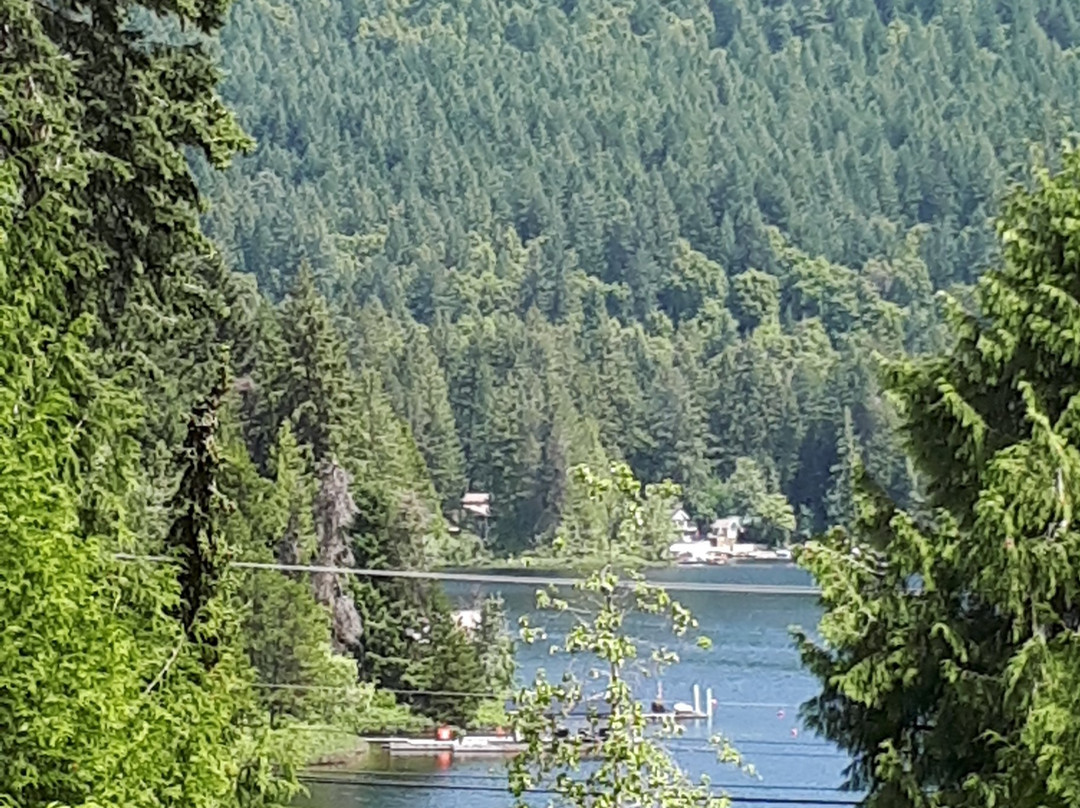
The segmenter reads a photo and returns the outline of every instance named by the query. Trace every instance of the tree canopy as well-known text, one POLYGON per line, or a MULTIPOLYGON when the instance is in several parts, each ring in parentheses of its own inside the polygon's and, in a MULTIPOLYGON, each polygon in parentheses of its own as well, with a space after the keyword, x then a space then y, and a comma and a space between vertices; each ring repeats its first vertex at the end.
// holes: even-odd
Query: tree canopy
POLYGON ((820 627, 821 645, 803 640, 804 659, 823 683, 822 695, 806 705, 807 716, 818 729, 854 754, 849 782, 869 791, 869 805, 1068 806, 1080 795, 1077 729, 1078 543, 1072 508, 1080 486, 1078 459, 1076 344, 1080 226, 1080 152, 1069 148, 1059 171, 1039 167, 1030 185, 1009 195, 998 224, 1003 263, 979 280, 973 310, 951 300, 949 321, 956 341, 950 351, 890 365, 887 385, 903 411, 903 432, 926 489, 925 507, 913 512, 901 510, 865 481, 860 485, 855 532, 840 531, 806 549, 802 559, 822 584, 827 612, 820 627))
MULTIPOLYGON (((333 575, 316 580, 230 570, 231 559, 345 562, 354 543, 351 480, 394 481, 390 502, 420 516, 397 527, 438 557, 449 541, 431 482, 407 423, 393 413, 379 378, 352 366, 327 304, 301 273, 290 300, 275 308, 244 278, 231 272, 200 228, 203 204, 187 161, 194 149, 219 168, 250 143, 214 90, 220 74, 208 47, 229 6, 223 2, 75 3, 0 1, 0 461, 0 801, 21 806, 248 806, 285 804, 295 792, 294 769, 329 741, 325 735, 290 732, 297 724, 333 725, 335 732, 421 724, 357 666, 364 635, 353 592, 333 575)), ((432 596, 429 611, 465 673, 506 663, 506 644, 484 646, 453 623, 448 602, 432 596)), ((444 689, 458 689, 450 673, 444 689)))
POLYGON ((260 144, 254 154, 224 173, 196 172, 212 204, 205 225, 233 266, 253 273, 272 297, 286 296, 301 263, 307 263, 335 313, 354 364, 378 368, 392 412, 408 423, 443 506, 453 507, 467 488, 493 494, 492 537, 504 553, 548 544, 566 513, 566 470, 591 459, 592 435, 609 459, 626 460, 640 479, 677 481, 703 524, 716 514, 715 488, 746 457, 761 467, 769 494, 785 497, 804 536, 831 523, 826 500, 844 463, 837 449, 855 445, 876 479, 900 499, 912 491, 869 356, 935 349, 943 337, 933 291, 971 283, 996 253, 989 217, 1031 142, 1053 145, 1076 110, 1078 16, 1067 3, 1042 0, 1021 3, 719 0, 385 2, 337 0, 314 12, 292 1, 265 8, 243 0, 234 6, 222 36, 223 92, 260 144))

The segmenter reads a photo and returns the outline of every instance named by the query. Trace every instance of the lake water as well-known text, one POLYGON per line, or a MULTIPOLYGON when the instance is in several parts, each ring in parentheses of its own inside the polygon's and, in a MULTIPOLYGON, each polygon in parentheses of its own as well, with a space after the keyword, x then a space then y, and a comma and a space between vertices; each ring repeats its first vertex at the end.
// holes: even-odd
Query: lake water
MULTIPOLYGON (((680 591, 674 595, 700 619, 701 631, 713 641, 712 649, 705 651, 688 642, 667 643, 680 653, 681 663, 663 674, 664 700, 691 702, 693 684, 712 689, 717 705, 711 728, 706 721, 687 722, 684 735, 667 743, 678 762, 691 775, 708 774, 717 789, 731 794, 736 805, 753 806, 854 804, 855 796, 838 790, 847 755, 799 726, 798 705, 818 691, 817 682, 802 669, 788 630, 794 625, 813 630, 820 613, 814 596, 680 591), (717 732, 729 738, 760 775, 757 780, 717 761, 706 740, 717 732)), ((313 783, 304 808, 504 808, 512 801, 505 791, 504 762, 489 760, 455 762, 433 758, 383 759, 373 763, 373 771, 349 782, 313 783)), ((807 574, 792 565, 769 563, 661 570, 650 574, 650 579, 804 586, 810 583, 807 574)), ((521 678, 527 681, 543 666, 551 679, 565 668, 564 658, 550 656, 546 644, 518 647, 517 658, 521 678)), ((525 612, 549 626, 553 639, 560 631, 549 615, 535 615, 533 586, 499 586, 512 622, 525 612)), ((658 620, 636 617, 627 624, 631 634, 648 642, 668 642, 658 620)), ((463 604, 479 591, 474 584, 449 586, 450 596, 463 604)), ((655 696, 655 681, 642 679, 634 684, 643 700, 655 696)), ((586 671, 584 663, 576 663, 579 675, 586 671)))

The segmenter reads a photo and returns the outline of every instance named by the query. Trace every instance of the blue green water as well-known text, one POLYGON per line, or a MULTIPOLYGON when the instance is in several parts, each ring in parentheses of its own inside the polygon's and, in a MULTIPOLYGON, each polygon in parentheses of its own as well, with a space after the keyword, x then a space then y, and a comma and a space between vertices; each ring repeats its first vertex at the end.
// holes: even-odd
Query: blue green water
MULTIPOLYGON (((708 774, 717 788, 735 797, 736 805, 761 806, 829 804, 834 801, 852 802, 854 797, 838 790, 847 756, 800 726, 797 714, 800 703, 817 692, 817 682, 802 669, 788 629, 795 624, 812 630, 820 614, 813 596, 679 592, 677 598, 699 618, 702 632, 714 642, 711 650, 702 650, 689 641, 670 643, 680 654, 681 664, 663 674, 664 695, 669 704, 676 700, 691 701, 693 684, 712 689, 718 704, 711 727, 704 721, 687 723, 684 736, 670 742, 675 759, 691 774, 708 774), (717 761, 706 741, 714 732, 728 736, 761 777, 755 780, 717 761)), ((448 763, 432 758, 386 759, 372 764, 379 772, 363 778, 379 780, 379 786, 344 783, 310 785, 309 808, 466 808, 501 808, 508 805, 502 761, 485 760, 448 763)), ((792 565, 775 563, 661 570, 650 576, 658 580, 703 581, 781 585, 808 585, 807 575, 792 565)), ((562 658, 549 656, 547 643, 517 648, 520 676, 527 680, 542 666, 551 676, 562 672, 562 658)), ((513 623, 523 613, 534 614, 532 586, 499 586, 513 623)), ((668 640, 657 619, 637 618, 629 622, 627 630, 645 645, 668 640)), ((464 604, 478 591, 476 585, 450 586, 449 594, 464 604)), ((644 700, 655 695, 655 681, 641 679, 635 685, 644 700)), ((553 638, 560 629, 548 619, 553 638)), ((584 673, 583 663, 575 671, 584 673)))

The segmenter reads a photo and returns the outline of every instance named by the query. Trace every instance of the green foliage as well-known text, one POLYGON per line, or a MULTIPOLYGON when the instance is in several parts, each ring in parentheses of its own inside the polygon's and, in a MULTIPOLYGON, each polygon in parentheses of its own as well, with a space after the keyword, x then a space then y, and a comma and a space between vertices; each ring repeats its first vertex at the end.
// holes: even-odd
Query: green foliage
MULTIPOLYGON (((202 147, 219 163, 244 141, 212 91, 216 75, 201 47, 152 46, 127 28, 135 5, 103 2, 86 11, 11 0, 0 4, 0 95, 5 113, 0 124, 0 497, 0 692, 0 794, 16 805, 222 806, 282 804, 294 791, 261 730, 229 600, 230 582, 220 574, 220 510, 214 508, 214 418, 208 410, 190 437, 190 454, 174 463, 167 455, 181 443, 187 405, 217 366, 163 381, 158 362, 207 335, 205 311, 226 289, 207 290, 198 283, 214 275, 212 253, 199 233, 195 190, 185 163, 187 147, 202 147), (149 570, 115 561, 116 550, 162 549, 169 529, 189 551, 183 583, 169 565, 149 570), (155 464, 157 448, 163 448, 164 482, 152 495, 143 473, 155 464), (183 479, 176 507, 155 513, 155 505, 170 499, 183 479), (154 408, 164 388, 179 395, 168 407, 154 408), (176 439, 159 447, 157 434, 176 439)), ((209 32, 219 23, 224 4, 198 2, 157 7, 209 32)), ((200 354, 196 351, 170 369, 181 375, 200 354)), ((220 342, 209 338, 200 349, 213 357, 220 342)))
POLYGON ((492 494, 491 549, 510 555, 550 541, 566 513, 566 471, 577 464, 624 460, 642 480, 673 479, 701 518, 740 456, 776 474, 779 489, 812 530, 830 522, 825 503, 847 406, 870 473, 901 501, 912 490, 868 354, 941 350, 943 334, 933 292, 972 282, 997 250, 987 220, 1031 141, 1051 145, 1077 110, 1077 18, 1058 0, 1015 3, 928 2, 692 0, 553 4, 541 0, 403 3, 335 0, 320 11, 318 26, 296 1, 265 14, 254 0, 235 4, 221 49, 227 96, 261 145, 254 155, 223 174, 197 173, 214 205, 204 221, 234 266, 253 273, 275 297, 287 292, 305 259, 330 301, 354 367, 376 369, 394 414, 407 423, 443 508, 453 512, 465 488, 492 494), (593 428, 606 457, 601 461, 578 453, 593 428), (363 106, 343 88, 365 86, 363 106))
POLYGON ((801 637, 804 660, 823 683, 822 693, 804 708, 811 723, 854 755, 849 782, 869 792, 868 805, 1070 806, 1079 796, 1076 657, 1079 545, 1073 522, 1073 501, 1079 487, 1076 352, 1080 202, 1080 152, 1067 147, 1057 172, 1039 166, 1030 185, 1009 195, 999 222, 1003 262, 978 282, 975 312, 949 301, 954 347, 940 355, 888 365, 889 388, 903 412, 905 436, 928 492, 924 512, 906 513, 861 478, 852 532, 839 530, 808 546, 800 559, 821 583, 826 612, 820 627, 820 644, 801 637))
MULTIPOLYGON (((473 640, 479 651, 481 664, 484 669, 484 679, 491 691, 500 696, 509 693, 515 673, 514 646, 507 624, 504 601, 499 595, 485 597, 480 606, 480 622, 473 640)), ((497 706, 502 707, 501 701, 497 706)))
POLYGON ((762 469, 751 458, 738 458, 732 475, 723 483, 717 498, 724 505, 723 511, 740 515, 745 518, 752 539, 773 544, 785 544, 790 538, 796 527, 795 515, 792 507, 784 495, 774 490, 762 469))
MULTIPOLYGON (((401 391, 393 386, 403 379, 388 362, 393 350, 382 342, 383 319, 361 313, 353 320, 336 320, 309 271, 304 268, 285 302, 261 310, 258 327, 263 336, 253 345, 253 373, 240 392, 238 436, 260 462, 252 464, 242 443, 236 446, 237 468, 249 509, 243 522, 251 528, 249 555, 272 557, 289 564, 398 569, 477 561, 483 550, 466 535, 450 533, 441 512, 426 457, 446 459, 439 453, 424 455, 407 421, 393 410, 392 399, 407 402, 423 390, 401 391), (370 361, 361 363, 349 357, 352 344, 370 361)), ((245 591, 250 603, 248 652, 267 682, 293 685, 263 698, 274 714, 309 722, 329 705, 311 695, 314 688, 340 688, 357 680, 398 691, 400 704, 431 718, 467 723, 492 685, 484 680, 479 647, 454 624, 449 604, 433 585, 411 581, 343 579, 328 573, 316 573, 308 584, 271 575, 252 580, 245 591), (476 697, 457 699, 416 690, 478 693, 476 697), (331 653, 348 653, 348 661, 331 653)), ((328 714, 327 722, 340 727, 370 726, 374 719, 345 708, 328 714)), ((388 730, 417 723, 400 708, 385 712, 388 730)), ((413 418, 429 439, 439 430, 421 414, 413 418)))
POLYGON ((506 709, 505 702, 500 700, 491 700, 480 703, 468 727, 491 732, 492 728, 502 728, 507 726, 511 723, 509 714, 506 709))
POLYGON ((831 525, 850 528, 855 518, 856 481, 861 463, 860 449, 854 431, 850 409, 845 408, 844 413, 843 431, 838 435, 836 448, 837 462, 831 469, 832 480, 826 499, 826 515, 831 525))
MULTIPOLYGON (((839 532, 805 556, 827 583, 829 650, 804 649, 829 688, 813 719, 860 755, 853 773, 882 803, 936 784, 944 801, 1074 804, 1074 671, 1071 534, 1077 156, 1008 201, 1000 232, 1006 268, 979 283, 977 317, 950 301, 952 338, 943 333, 933 290, 968 282, 993 253, 986 212, 1029 134, 1048 141, 1056 112, 1075 111, 1077 19, 1064 3, 785 2, 578 3, 394 3, 336 0, 313 17, 295 3, 267 13, 220 0, 62 4, 0 0, 0 593, 0 793, 17 805, 256 806, 287 801, 296 764, 326 748, 329 732, 413 727, 427 720, 494 721, 513 672, 499 605, 487 603, 475 635, 456 625, 448 599, 428 583, 226 570, 228 558, 397 568, 476 563, 495 551, 624 564, 664 557, 674 486, 640 487, 633 478, 675 481, 698 516, 738 508, 773 542, 834 522, 860 526, 860 558, 889 585, 871 595, 839 532), (914 488, 870 356, 937 351, 889 372, 933 518, 913 520, 856 490, 859 465, 896 501, 914 488), (446 521, 466 489, 492 493, 495 513, 490 547, 446 521), (262 141, 252 158, 215 175, 250 144, 216 93, 215 33, 231 14, 220 55, 240 117, 262 141), (262 297, 252 278, 233 275, 200 229, 200 215, 234 267, 250 272, 280 303, 262 297), (175 566, 117 564, 116 551, 176 555, 175 566), (228 390, 218 382, 226 348, 236 379, 228 390)), ((641 741, 627 690, 610 686, 626 726, 598 783, 613 786, 641 741)), ((613 602, 576 642, 625 655, 613 602)), ((692 799, 671 764, 646 751, 667 805, 692 799)), ((662 593, 640 591, 646 609, 673 610, 662 593)), ((607 598, 611 570, 589 584, 607 598)))
MULTIPOLYGON (((516 695, 512 726, 527 747, 510 764, 509 785, 518 805, 526 806, 532 789, 549 788, 556 794, 553 805, 574 805, 727 806, 730 800, 712 793, 707 778, 695 783, 674 761, 662 744, 662 735, 675 732, 674 724, 665 725, 660 736, 649 732, 642 703, 632 692, 628 679, 635 674, 656 675, 679 659, 676 652, 660 645, 644 659, 636 641, 628 635, 625 624, 631 611, 661 618, 679 639, 698 626, 692 615, 661 588, 648 585, 639 574, 623 578, 610 564, 575 585, 575 598, 563 600, 542 589, 536 598, 539 608, 559 613, 572 613, 576 619, 563 640, 550 646, 552 654, 564 653, 590 666, 589 681, 599 682, 597 693, 587 693, 588 683, 568 671, 557 684, 540 671, 532 684, 516 695), (584 705, 586 712, 584 733, 562 737, 559 732, 570 714, 584 705)), ((606 503, 612 516, 610 534, 643 532, 647 506, 636 480, 623 469, 607 477, 578 472, 590 497, 606 503)), ((546 632, 522 617, 521 630, 523 642, 538 642, 547 638, 546 632)), ((740 763, 737 753, 726 745, 720 757, 731 762, 740 763)), ((630 544, 644 543, 639 537, 630 544)))
POLYGON ((870 474, 896 498, 907 501, 912 487, 869 356, 941 350, 943 334, 933 291, 971 283, 997 249, 988 223, 998 196, 1033 140, 1052 144, 1077 108, 1077 18, 1058 0, 1006 3, 839 0, 827 3, 733 0, 549 3, 540 0, 412 3, 336 0, 320 10, 318 24, 294 1, 269 14, 245 0, 232 10, 221 53, 228 97, 261 145, 252 158, 219 175, 195 167, 213 204, 205 223, 235 267, 254 273, 274 296, 286 294, 304 260, 326 295, 355 369, 377 372, 388 408, 408 426, 443 509, 453 511, 465 489, 492 493, 491 549, 509 555, 548 545, 568 511, 566 473, 575 464, 626 461, 642 480, 674 479, 699 518, 716 505, 716 488, 742 456, 758 462, 811 531, 831 522, 826 504, 846 407, 870 474), (583 456, 594 432, 605 458, 583 456), (362 106, 345 88, 366 87, 362 106))
POLYGON ((757 270, 749 270, 732 278, 734 305, 733 312, 744 330, 751 331, 759 326, 776 323, 779 313, 779 281, 771 275, 757 270))
POLYGON ((567 511, 551 545, 552 555, 562 563, 569 561, 579 564, 590 562, 605 563, 620 560, 653 561, 667 557, 669 545, 675 540, 671 519, 679 492, 678 487, 670 483, 640 487, 636 482, 630 467, 624 463, 616 463, 605 471, 596 472, 586 465, 579 465, 571 469, 567 511))
MULTIPOLYGON (((356 469, 394 480, 405 527, 437 561, 449 542, 423 456, 383 396, 381 378, 356 373, 311 273, 301 273, 294 295, 276 312, 249 283, 229 274, 198 226, 203 207, 186 163, 193 148, 219 167, 248 143, 213 91, 219 74, 206 53, 229 3, 97 3, 85 8, 6 0, 0 10, 0 343, 0 668, 0 792, 11 805, 246 806, 286 804, 296 791, 295 768, 325 746, 326 735, 300 732, 319 725, 347 731, 414 727, 423 722, 370 683, 359 683, 356 661, 335 652, 352 600, 338 597, 327 610, 315 600, 310 583, 288 576, 228 572, 229 558, 309 562, 348 527, 317 520, 323 462, 339 454, 356 469), (117 550, 173 556, 176 563, 150 567, 116 560, 117 550), (226 349, 240 377, 228 391, 220 378, 226 349)), ((446 402, 416 415, 448 486, 457 485, 446 402)), ((441 642, 475 680, 483 667, 476 649, 453 646, 441 642)), ((450 620, 448 606, 434 599, 429 611, 441 628, 450 620)), ((418 362, 432 382, 432 353, 417 349, 418 362)))
MULTIPOLYGON (((18 805, 97 804, 204 806, 258 802, 275 794, 286 799, 291 791, 275 776, 251 783, 244 778, 266 751, 257 731, 241 729, 239 719, 253 708, 246 667, 232 640, 233 621, 220 595, 201 601, 197 632, 173 617, 186 603, 180 584, 167 568, 151 572, 131 567, 118 569, 110 554, 134 539, 120 507, 133 483, 137 459, 130 433, 115 414, 132 401, 88 373, 86 352, 74 334, 60 342, 39 343, 37 349, 48 348, 52 361, 26 363, 21 373, 12 366, 3 394, 0 503, 4 580, 0 580, 5 698, 0 701, 0 789, 18 805), (76 446, 110 469, 80 475, 76 446), (73 385, 89 408, 78 407, 67 385, 73 385)), ((27 322, 18 333, 25 346, 36 327, 27 322)), ((201 581, 195 580, 193 590, 206 593, 201 581)))
MULTIPOLYGON (((359 660, 360 677, 399 693, 399 700, 432 719, 465 726, 496 683, 487 679, 482 645, 475 643, 453 619, 449 602, 439 589, 427 582, 410 579, 360 579, 351 589, 365 629, 359 660)), ((394 492, 381 487, 362 485, 357 487, 358 513, 352 527, 352 545, 357 565, 367 568, 398 569, 422 564, 424 549, 423 535, 411 528, 393 502, 394 492)))

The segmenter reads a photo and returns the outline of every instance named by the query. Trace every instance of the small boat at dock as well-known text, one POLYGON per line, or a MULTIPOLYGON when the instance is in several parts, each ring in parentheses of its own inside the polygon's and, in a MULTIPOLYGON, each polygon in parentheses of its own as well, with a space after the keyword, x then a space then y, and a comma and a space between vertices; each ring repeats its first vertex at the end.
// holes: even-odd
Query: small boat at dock
POLYGON ((447 740, 435 738, 392 738, 384 739, 381 744, 391 755, 403 756, 412 755, 428 755, 446 753, 461 757, 476 756, 513 755, 525 750, 525 745, 511 737, 491 735, 477 735, 460 737, 447 740))

